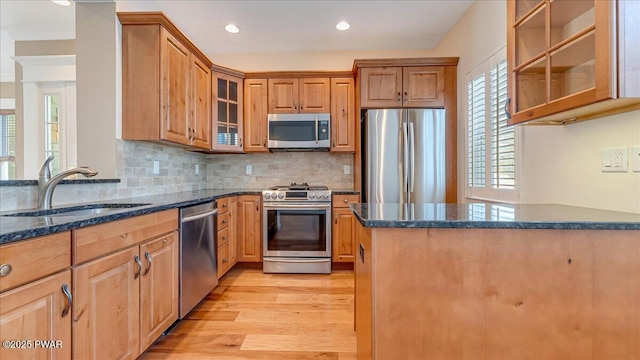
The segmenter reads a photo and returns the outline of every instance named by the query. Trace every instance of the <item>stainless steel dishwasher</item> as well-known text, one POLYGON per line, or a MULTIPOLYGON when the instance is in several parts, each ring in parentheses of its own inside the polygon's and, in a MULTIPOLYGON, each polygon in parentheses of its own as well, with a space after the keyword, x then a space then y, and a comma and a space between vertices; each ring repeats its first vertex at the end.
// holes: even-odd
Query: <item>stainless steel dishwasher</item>
POLYGON ((180 210, 180 276, 179 319, 184 318, 218 283, 217 270, 216 239, 217 215, 218 211, 216 202, 210 202, 203 204, 184 208, 180 210))

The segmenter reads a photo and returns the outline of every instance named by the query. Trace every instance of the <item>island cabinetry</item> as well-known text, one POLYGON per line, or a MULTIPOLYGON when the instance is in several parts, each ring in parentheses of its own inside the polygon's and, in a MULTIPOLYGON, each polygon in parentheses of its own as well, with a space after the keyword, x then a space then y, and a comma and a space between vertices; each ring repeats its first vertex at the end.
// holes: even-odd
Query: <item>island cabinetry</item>
POLYGON ((562 1, 542 0, 538 1, 516 0, 507 2, 507 46, 509 102, 505 106, 511 115, 509 125, 532 121, 543 124, 564 124, 640 108, 640 69, 637 65, 640 61, 640 53, 637 49, 640 38, 640 28, 637 21, 640 16, 640 4, 636 1, 603 0, 575 1, 562 1))
POLYGON ((267 117, 268 113, 267 94, 268 83, 267 79, 246 79, 244 83, 244 133, 245 135, 244 152, 268 152, 267 143, 267 117))
POLYGON ((353 263, 356 249, 354 245, 355 239, 355 231, 356 229, 355 218, 352 212, 349 208, 349 204, 359 202, 359 195, 333 195, 332 198, 333 225, 332 230, 332 262, 348 262, 353 263))
POLYGON ((212 150, 223 152, 243 152, 243 81, 242 74, 225 68, 214 66, 214 72, 212 77, 213 85, 213 98, 212 102, 213 114, 213 140, 212 150))
POLYGON ((331 78, 331 152, 355 152, 355 138, 356 124, 355 101, 355 83, 353 78, 331 78))
POLYGON ((450 229, 432 228, 418 229, 364 228, 358 224, 358 257, 356 261, 356 327, 359 359, 386 359, 395 357, 399 354, 408 359, 512 359, 521 358, 550 359, 634 359, 640 357, 640 284, 640 231, 527 229, 450 229), (405 274, 428 274, 428 276, 409 276, 405 274))
POLYGON ((387 108, 410 107, 444 107, 445 85, 444 66, 416 66, 414 67, 369 67, 360 69, 361 85, 361 91, 360 106, 364 108, 387 108))
POLYGON ((299 113, 330 113, 330 89, 331 87, 329 78, 269 78, 268 83, 269 113, 274 114, 299 113))
POLYGON ((134 359, 140 354, 178 318, 178 213, 174 209, 80 229, 73 232, 74 248, 76 263, 85 262, 72 267, 74 296, 73 317, 73 357, 80 359, 109 358, 134 359))
POLYGON ((71 294, 71 256, 70 231, 57 234, 44 236, 29 240, 0 246, 0 334, 3 341, 10 340, 16 342, 0 348, 0 359, 71 359, 71 316, 69 311, 72 305, 71 294), (48 341, 48 344, 34 344, 36 340, 48 341))
POLYGON ((237 262, 262 262, 262 208, 260 195, 239 195, 237 202, 237 235, 238 247, 237 262))
POLYGON ((168 142, 196 149, 211 150, 211 61, 205 56, 165 17, 160 13, 117 13, 122 24, 123 62, 123 140, 142 140, 168 142))

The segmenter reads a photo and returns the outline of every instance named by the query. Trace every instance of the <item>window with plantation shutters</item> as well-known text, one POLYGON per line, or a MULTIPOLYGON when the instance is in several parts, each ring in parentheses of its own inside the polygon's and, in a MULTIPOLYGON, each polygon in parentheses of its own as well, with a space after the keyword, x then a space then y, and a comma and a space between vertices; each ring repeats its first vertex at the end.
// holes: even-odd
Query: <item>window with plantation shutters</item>
POLYGON ((507 83, 507 65, 504 48, 493 56, 485 61, 467 75, 467 156, 468 160, 467 173, 467 197, 474 198, 503 201, 517 201, 517 128, 507 126, 507 118, 504 108, 508 98, 507 83))

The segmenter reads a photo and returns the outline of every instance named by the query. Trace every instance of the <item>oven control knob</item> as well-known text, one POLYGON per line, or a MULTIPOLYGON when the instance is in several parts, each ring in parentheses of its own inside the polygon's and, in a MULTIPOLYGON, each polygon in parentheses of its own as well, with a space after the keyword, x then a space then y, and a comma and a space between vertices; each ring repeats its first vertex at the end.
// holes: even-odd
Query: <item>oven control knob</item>
POLYGON ((284 194, 283 193, 279 193, 278 196, 279 199, 283 199, 284 198, 284 194))
POLYGON ((328 197, 328 194, 324 194, 323 197, 324 199, 328 199, 329 195, 328 197))
POLYGON ((276 199, 277 198, 277 194, 274 192, 275 193, 271 193, 271 197, 272 199, 276 199))
POLYGON ((269 193, 265 193, 264 196, 265 199, 269 199, 270 198, 270 194, 269 193))
POLYGON ((312 199, 314 199, 316 196, 316 194, 314 193, 310 193, 309 197, 312 199))

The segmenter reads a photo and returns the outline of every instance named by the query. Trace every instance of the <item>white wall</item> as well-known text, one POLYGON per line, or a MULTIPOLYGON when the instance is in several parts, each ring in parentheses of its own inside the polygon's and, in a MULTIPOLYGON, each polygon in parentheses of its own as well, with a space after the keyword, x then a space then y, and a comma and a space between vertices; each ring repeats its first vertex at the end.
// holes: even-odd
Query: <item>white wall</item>
MULTIPOLYGON (((600 173, 601 151, 602 147, 612 147, 640 145, 640 110, 564 126, 523 127, 523 142, 520 166, 520 203, 554 203, 640 213, 640 173, 600 173)), ((465 136, 465 74, 506 44, 506 0, 482 0, 475 3, 439 45, 436 50, 437 56, 460 56, 458 71, 458 166, 459 194, 465 194, 466 169, 465 136)))

